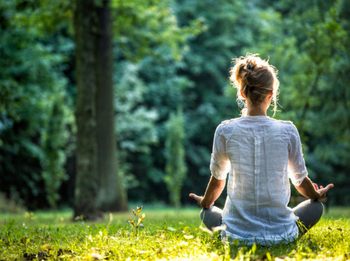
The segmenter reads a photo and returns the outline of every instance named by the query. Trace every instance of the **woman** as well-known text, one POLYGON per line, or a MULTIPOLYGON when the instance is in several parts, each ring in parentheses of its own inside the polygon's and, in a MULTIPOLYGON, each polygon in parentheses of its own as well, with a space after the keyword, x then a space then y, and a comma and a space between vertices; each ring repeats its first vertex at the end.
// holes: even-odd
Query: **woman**
POLYGON ((244 103, 245 107, 242 113, 242 117, 222 122, 215 131, 210 168, 212 174, 204 196, 198 196, 192 193, 190 195, 202 208, 201 217, 205 225, 210 229, 221 225, 225 228, 222 234, 223 238, 237 239, 242 243, 251 244, 256 243, 266 245, 292 241, 316 224, 323 213, 323 205, 318 200, 324 198, 328 190, 332 188, 333 184, 320 188, 308 178, 302 151, 299 134, 292 122, 276 120, 265 115, 272 101, 276 113, 277 97, 279 83, 276 69, 266 61, 253 54, 247 54, 247 56, 236 59, 230 78, 237 90, 238 96, 244 103), (293 209, 287 207, 290 199, 290 187, 289 178, 298 191, 310 200, 301 203, 293 209), (229 173, 226 203, 223 210, 213 206, 215 201, 221 194, 225 186, 227 173, 229 173))

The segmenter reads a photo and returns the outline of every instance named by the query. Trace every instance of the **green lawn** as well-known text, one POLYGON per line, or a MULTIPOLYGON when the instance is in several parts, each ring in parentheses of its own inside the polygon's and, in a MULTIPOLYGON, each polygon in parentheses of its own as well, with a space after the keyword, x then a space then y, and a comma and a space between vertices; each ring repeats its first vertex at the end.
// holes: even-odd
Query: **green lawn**
POLYGON ((286 245, 277 245, 273 247, 263 247, 259 246, 247 247, 240 247, 233 245, 222 244, 216 237, 201 229, 201 224, 198 216, 199 208, 187 208, 180 210, 146 207, 140 212, 146 215, 143 221, 144 227, 136 229, 126 222, 126 219, 135 218, 132 212, 107 214, 103 223, 71 222, 72 212, 37 212, 33 214, 0 214, 0 260, 158 260, 252 260, 302 260, 306 259, 333 260, 343 260, 350 259, 350 208, 332 208, 311 231, 296 242, 286 245))

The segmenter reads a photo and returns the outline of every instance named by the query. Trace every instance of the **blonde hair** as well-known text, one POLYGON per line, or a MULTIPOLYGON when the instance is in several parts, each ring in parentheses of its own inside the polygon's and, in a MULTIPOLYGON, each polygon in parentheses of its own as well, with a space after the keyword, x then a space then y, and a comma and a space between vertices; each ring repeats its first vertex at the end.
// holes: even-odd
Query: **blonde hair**
POLYGON ((277 99, 279 84, 277 77, 277 69, 273 66, 268 63, 268 60, 264 60, 259 57, 258 58, 258 54, 253 54, 247 53, 245 57, 242 56, 233 60, 235 65, 231 68, 230 73, 230 80, 233 85, 237 90, 238 100, 239 104, 243 104, 242 114, 245 115, 246 113, 246 107, 247 107, 245 99, 242 97, 241 93, 255 105, 261 103, 266 96, 273 91, 272 100, 274 104, 274 112, 273 117, 277 110, 277 99))

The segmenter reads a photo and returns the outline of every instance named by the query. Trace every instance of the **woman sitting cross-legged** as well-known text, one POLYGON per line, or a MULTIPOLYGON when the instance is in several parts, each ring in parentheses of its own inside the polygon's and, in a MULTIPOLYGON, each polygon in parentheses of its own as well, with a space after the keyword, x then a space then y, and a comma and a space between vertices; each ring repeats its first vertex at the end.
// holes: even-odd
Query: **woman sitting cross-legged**
POLYGON ((268 117, 266 113, 272 101, 276 113, 277 97, 279 83, 275 68, 266 61, 253 54, 235 60, 235 64, 231 71, 231 80, 237 89, 238 97, 245 102, 245 107, 242 113, 242 117, 225 121, 220 124, 215 131, 210 168, 212 175, 203 197, 192 193, 189 195, 203 208, 201 215, 204 224, 209 228, 223 226, 222 237, 231 240, 238 239, 241 243, 248 244, 256 243, 266 245, 291 242, 304 233, 318 222, 323 212, 323 205, 319 200, 325 197, 327 191, 332 188, 333 184, 323 187, 311 182, 308 175, 303 156, 299 134, 292 122, 278 120, 268 117), (289 179, 298 191, 308 199, 292 209, 287 206, 289 202, 291 193, 289 179), (213 205, 224 189, 228 172, 227 196, 223 211, 213 205))

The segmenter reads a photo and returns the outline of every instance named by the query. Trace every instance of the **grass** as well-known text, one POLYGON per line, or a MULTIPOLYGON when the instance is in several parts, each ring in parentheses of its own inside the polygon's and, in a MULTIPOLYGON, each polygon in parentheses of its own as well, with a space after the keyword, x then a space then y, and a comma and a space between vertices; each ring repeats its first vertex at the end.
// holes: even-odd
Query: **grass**
POLYGON ((144 208, 141 213, 146 215, 143 221, 144 228, 134 228, 125 220, 135 218, 131 211, 126 213, 116 213, 105 215, 105 223, 71 222, 72 212, 41 212, 21 214, 0 214, 0 260, 231 260, 343 260, 350 259, 350 208, 331 208, 330 212, 324 215, 320 222, 307 234, 295 242, 287 245, 278 245, 271 247, 254 246, 250 247, 241 247, 233 245, 223 244, 215 237, 202 230, 198 214, 199 208, 185 208, 180 210, 168 209, 144 208))

